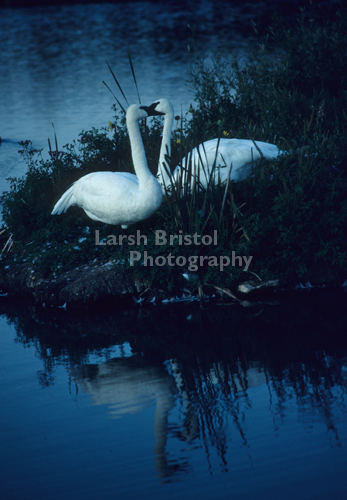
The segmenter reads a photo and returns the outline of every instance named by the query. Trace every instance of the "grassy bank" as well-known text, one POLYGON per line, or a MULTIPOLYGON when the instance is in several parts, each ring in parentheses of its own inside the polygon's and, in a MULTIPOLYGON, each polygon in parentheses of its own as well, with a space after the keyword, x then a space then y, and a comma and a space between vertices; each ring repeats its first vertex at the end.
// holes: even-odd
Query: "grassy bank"
MULTIPOLYGON (((96 261, 111 261, 122 270, 135 268, 150 286, 172 289, 187 286, 183 273, 196 276, 190 283, 212 284, 228 288, 255 275, 263 280, 277 278, 289 284, 320 277, 343 275, 347 270, 346 231, 347 215, 347 118, 346 114, 347 86, 347 12, 343 4, 335 17, 319 25, 301 13, 294 27, 287 27, 278 19, 274 20, 267 34, 242 63, 229 50, 217 55, 195 56, 187 79, 196 100, 186 116, 178 117, 172 137, 171 165, 175 167, 191 148, 208 139, 216 137, 250 139, 274 143, 287 152, 270 163, 261 161, 251 177, 242 182, 215 187, 205 192, 195 192, 185 197, 176 196, 166 197, 160 209, 149 219, 128 229, 124 255, 119 252, 120 229, 96 223, 88 218, 80 208, 73 207, 61 216, 50 216, 54 203, 72 183, 86 173, 97 171, 128 171, 131 164, 131 152, 122 110, 116 105, 112 136, 108 130, 82 132, 78 140, 59 149, 57 141, 52 145, 49 159, 45 161, 28 140, 20 146, 29 167, 24 177, 9 179, 10 188, 1 198, 4 222, 14 241, 11 251, 1 253, 1 267, 26 261, 43 277, 55 276, 63 271, 96 261), (147 255, 147 265, 142 264, 147 255)), ((142 133, 150 170, 157 172, 162 124, 159 118, 142 125, 142 133)))

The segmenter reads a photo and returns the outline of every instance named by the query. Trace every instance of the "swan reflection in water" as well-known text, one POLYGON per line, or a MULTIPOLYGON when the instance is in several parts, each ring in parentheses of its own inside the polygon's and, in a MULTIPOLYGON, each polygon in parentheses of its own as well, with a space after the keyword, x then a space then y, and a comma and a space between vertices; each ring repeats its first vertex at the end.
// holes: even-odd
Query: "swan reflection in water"
MULTIPOLYGON (((155 443, 154 447, 155 465, 158 477, 163 478, 171 476, 179 471, 185 470, 189 465, 182 458, 180 464, 175 460, 170 460, 166 448, 169 431, 168 419, 170 413, 179 402, 180 406, 180 411, 184 416, 181 427, 174 425, 174 436, 190 445, 204 430, 206 421, 210 420, 209 414, 217 412, 212 399, 203 397, 197 402, 197 392, 189 390, 186 378, 183 373, 182 367, 177 360, 171 360, 159 366, 147 364, 139 354, 130 357, 114 358, 100 364, 88 364, 69 369, 70 376, 84 392, 90 395, 94 405, 107 405, 112 419, 140 412, 155 403, 154 427, 155 443)), ((247 397, 247 388, 256 387, 266 383, 266 376, 259 366, 250 367, 244 373, 238 366, 237 373, 223 373, 223 368, 217 363, 214 368, 208 372, 208 380, 204 377, 204 385, 211 387, 223 386, 221 378, 227 383, 229 390, 230 402, 232 406, 232 396, 240 392, 247 397)), ((248 444, 241 426, 239 432, 244 444, 248 444)), ((209 432, 215 433, 209 425, 209 432)), ((237 414, 240 409, 234 408, 237 414)))
POLYGON ((84 392, 90 395, 94 405, 108 405, 111 418, 119 418, 123 416, 140 412, 146 408, 155 404, 154 428, 155 440, 154 452, 156 469, 159 477, 166 477, 171 475, 178 469, 183 469, 178 464, 169 464, 166 448, 168 429, 168 420, 169 412, 175 407, 175 398, 179 392, 174 377, 167 372, 164 365, 155 366, 147 364, 138 354, 130 357, 114 358, 98 365, 93 363, 69 369, 70 375, 84 392))

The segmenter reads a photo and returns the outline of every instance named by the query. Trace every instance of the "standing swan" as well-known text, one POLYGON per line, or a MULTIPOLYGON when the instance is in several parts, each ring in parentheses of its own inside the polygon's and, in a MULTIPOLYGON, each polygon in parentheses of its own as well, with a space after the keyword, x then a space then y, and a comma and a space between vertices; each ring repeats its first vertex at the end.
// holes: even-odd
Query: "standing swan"
POLYGON ((171 131, 174 119, 174 111, 170 102, 165 99, 160 99, 151 105, 158 112, 165 115, 162 143, 160 153, 157 179, 162 186, 163 194, 173 183, 177 186, 180 181, 183 186, 189 181, 185 179, 190 161, 192 174, 189 179, 199 179, 200 184, 206 189, 208 185, 213 166, 215 165, 213 176, 213 184, 225 182, 228 177, 236 182, 243 180, 251 174, 252 168, 263 157, 267 160, 271 160, 277 157, 280 151, 276 145, 264 142, 256 141, 256 147, 252 140, 240 139, 213 139, 205 142, 192 150, 182 161, 181 165, 177 166, 171 176, 168 174, 169 168, 165 156, 170 156, 171 147, 170 145, 171 131))
POLYGON ((82 208, 91 219, 113 225, 121 225, 124 230, 130 225, 148 218, 158 209, 162 201, 162 193, 160 185, 148 168, 145 152, 140 132, 139 121, 145 117, 162 114, 152 106, 148 107, 137 105, 131 105, 128 109, 126 115, 127 126, 131 145, 132 157, 136 175, 125 172, 98 172, 87 174, 75 182, 61 197, 55 205, 52 211, 52 215, 64 212, 71 206, 76 205, 82 208))

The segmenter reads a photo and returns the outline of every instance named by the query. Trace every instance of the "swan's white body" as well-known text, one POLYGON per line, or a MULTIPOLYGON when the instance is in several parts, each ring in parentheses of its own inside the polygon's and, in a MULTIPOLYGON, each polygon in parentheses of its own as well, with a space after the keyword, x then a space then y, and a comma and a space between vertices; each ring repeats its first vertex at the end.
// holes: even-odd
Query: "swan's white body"
POLYGON ((262 157, 267 160, 271 160, 277 157, 280 152, 276 145, 263 142, 244 139, 213 139, 205 142, 190 152, 182 161, 181 165, 177 166, 172 174, 168 174, 170 170, 165 157, 170 155, 171 148, 170 143, 171 134, 174 118, 174 112, 171 103, 165 99, 161 99, 152 104, 159 113, 165 115, 164 127, 159 162, 157 178, 162 187, 163 193, 170 188, 172 184, 186 186, 189 181, 199 183, 205 190, 209 183, 211 174, 213 168, 211 183, 225 182, 228 178, 236 182, 243 180, 251 174, 252 168, 262 157), (187 174, 189 165, 191 169, 191 175, 187 174))
POLYGON ((52 214, 59 214, 66 211, 71 206, 76 205, 82 208, 91 219, 113 225, 120 225, 125 229, 130 225, 150 217, 159 207, 162 201, 162 192, 159 183, 149 170, 144 149, 139 127, 139 120, 151 115, 147 107, 132 104, 127 111, 126 117, 131 146, 133 162, 136 175, 125 172, 97 172, 88 174, 76 181, 62 196, 54 206, 52 214))

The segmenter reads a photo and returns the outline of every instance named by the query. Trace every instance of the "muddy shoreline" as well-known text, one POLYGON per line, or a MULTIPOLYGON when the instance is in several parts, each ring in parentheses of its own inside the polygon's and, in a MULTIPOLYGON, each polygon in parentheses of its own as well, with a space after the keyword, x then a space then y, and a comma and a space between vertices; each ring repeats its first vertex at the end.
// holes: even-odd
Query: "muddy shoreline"
MULTIPOLYGON (((145 280, 137 275, 134 269, 121 271, 110 262, 103 263, 98 262, 91 265, 85 265, 63 273, 53 278, 43 278, 33 270, 31 265, 26 263, 8 265, 0 269, 0 294, 11 299, 25 298, 35 302, 35 304, 76 307, 86 307, 113 304, 111 305, 134 304, 142 297, 150 301, 155 297, 159 301, 170 298, 175 294, 159 287, 149 287, 145 280)), ((325 286, 338 285, 342 286, 347 279, 347 275, 325 270, 303 283, 301 287, 310 286, 325 286)), ((240 299, 257 297, 270 289, 272 290, 287 288, 293 288, 293 284, 271 280, 271 285, 262 287, 237 287, 233 291, 240 299), (248 292, 243 292, 247 288, 248 292)), ((208 294, 207 289, 203 286, 204 292, 208 294)))

